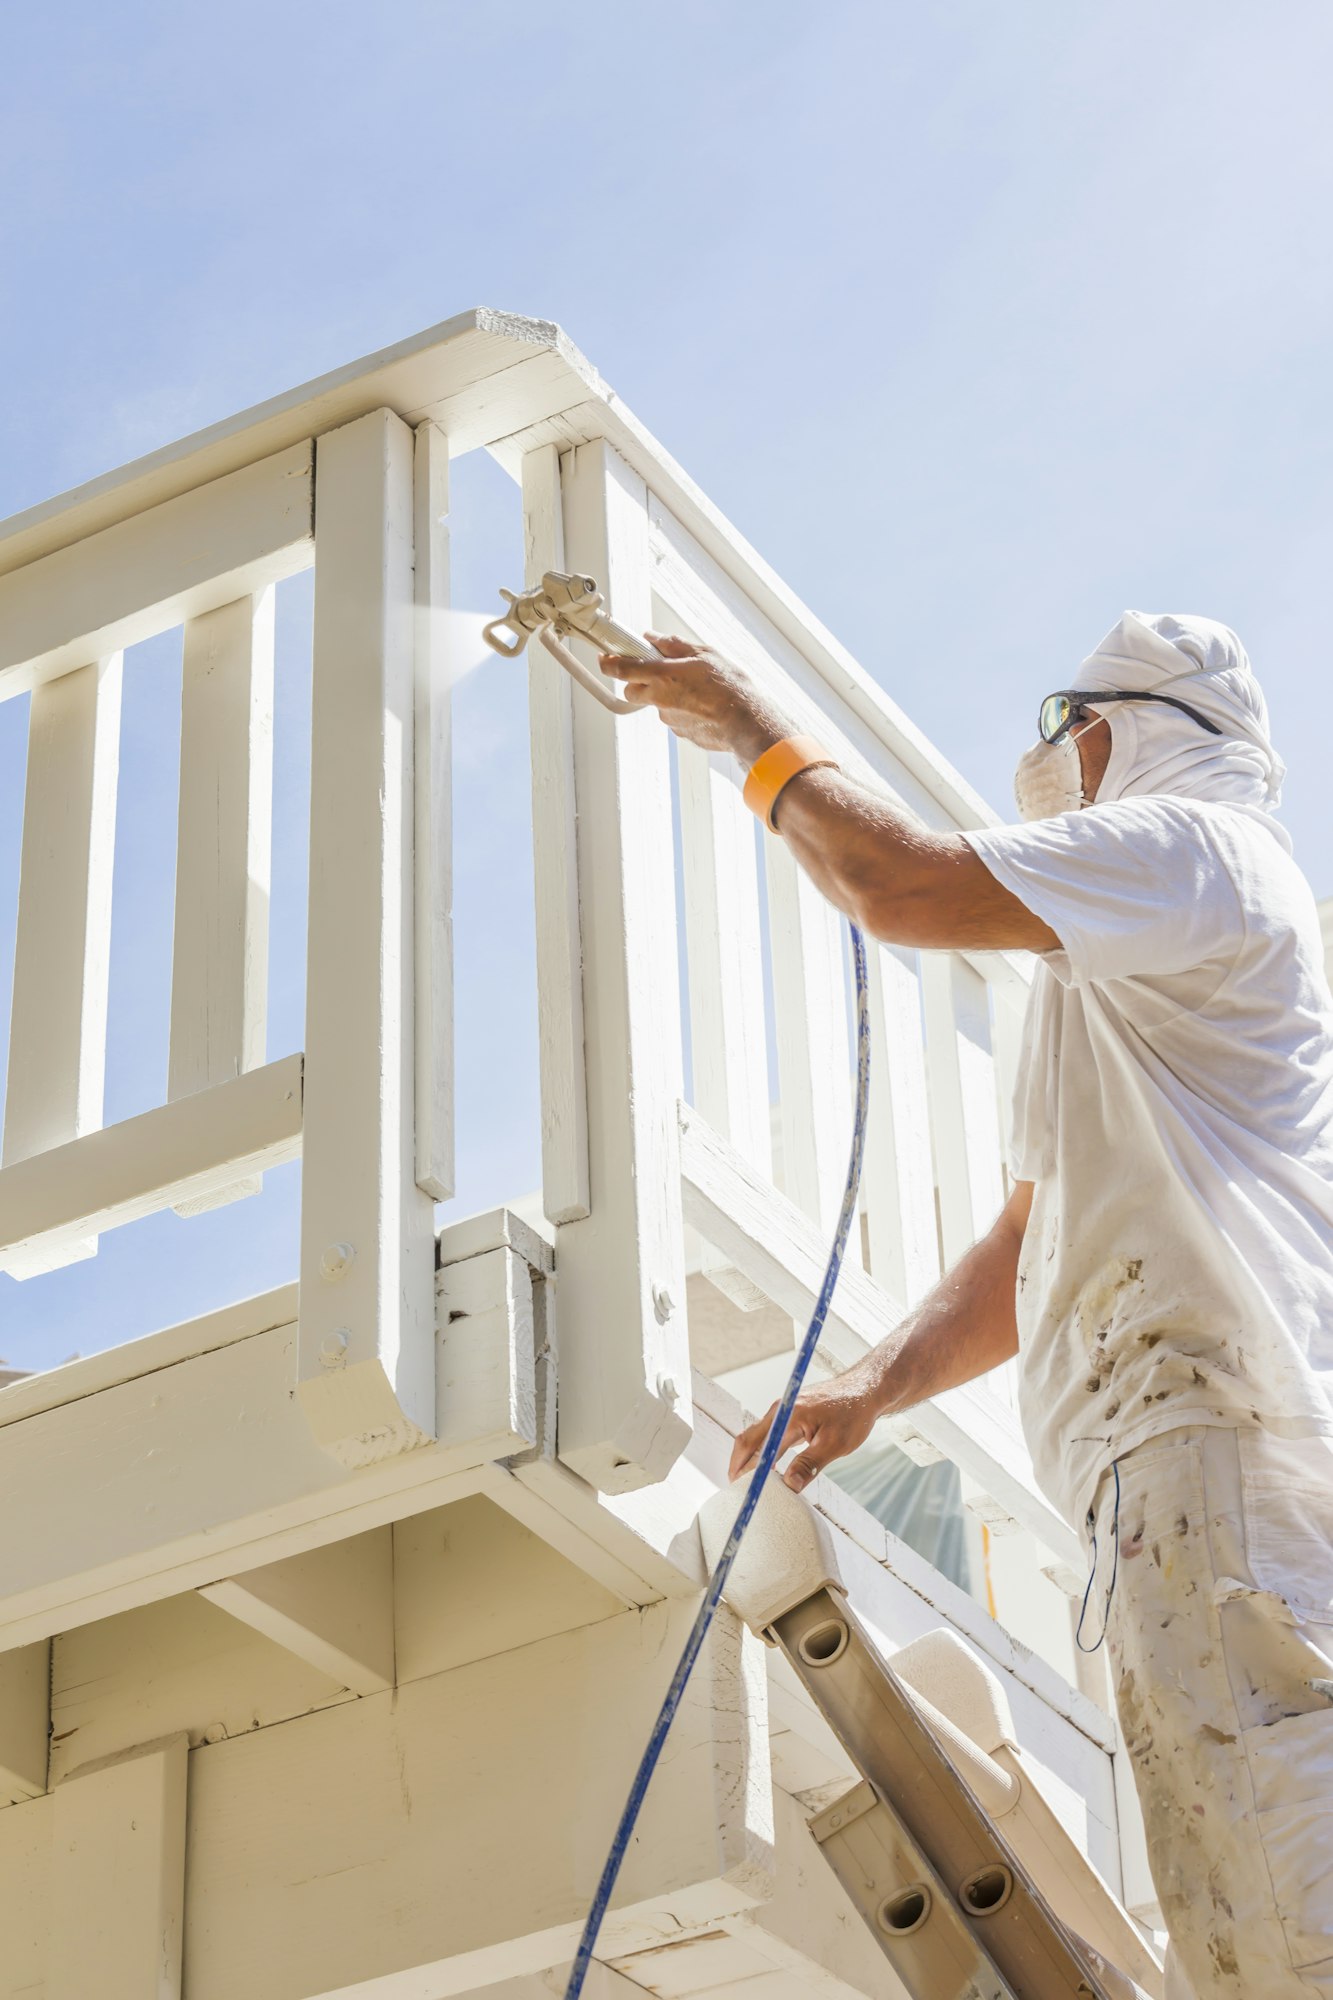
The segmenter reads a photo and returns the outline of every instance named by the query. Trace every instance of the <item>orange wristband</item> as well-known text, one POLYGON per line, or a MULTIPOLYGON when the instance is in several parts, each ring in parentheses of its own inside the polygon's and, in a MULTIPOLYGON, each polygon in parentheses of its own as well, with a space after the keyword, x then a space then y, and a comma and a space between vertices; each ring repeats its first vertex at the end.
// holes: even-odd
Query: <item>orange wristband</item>
POLYGON ((778 798, 785 786, 796 776, 807 769, 832 766, 836 768, 836 761, 814 737, 801 735, 782 739, 760 755, 749 771, 743 787, 744 802, 772 830, 776 830, 773 815, 778 798))

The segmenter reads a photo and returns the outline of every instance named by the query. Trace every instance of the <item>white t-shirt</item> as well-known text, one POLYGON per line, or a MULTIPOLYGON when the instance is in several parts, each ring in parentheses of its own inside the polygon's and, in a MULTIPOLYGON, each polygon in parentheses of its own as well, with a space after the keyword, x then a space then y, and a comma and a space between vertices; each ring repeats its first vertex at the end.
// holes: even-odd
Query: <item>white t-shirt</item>
POLYGON ((1333 1435, 1333 1016, 1316 905, 1278 827, 1259 809, 1163 796, 1136 798, 966 837, 993 875, 1054 931, 1063 948, 1038 956, 1015 1103, 1012 1173, 1037 1185, 1018 1272, 1020 1410, 1039 1485, 1080 1530, 1098 1477, 1113 1456, 1180 1424, 1259 1425, 1281 1436, 1333 1435))

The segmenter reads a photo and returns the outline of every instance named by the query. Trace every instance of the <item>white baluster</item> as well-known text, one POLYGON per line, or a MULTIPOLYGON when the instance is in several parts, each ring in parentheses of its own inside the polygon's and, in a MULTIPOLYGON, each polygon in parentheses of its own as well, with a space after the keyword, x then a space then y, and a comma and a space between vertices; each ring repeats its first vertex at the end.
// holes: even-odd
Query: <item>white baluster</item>
MULTIPOLYGON (((274 594, 271 588, 191 619, 184 627, 179 808, 168 1086, 169 1102, 221 1083, 263 1064, 266 1052, 269 892, 271 863, 274 594)), ((263 1179, 254 1175, 210 1196, 179 1204, 176 1212, 187 1215, 256 1193, 263 1179)))
MULTIPOLYGON (((780 837, 770 834, 763 845, 767 883, 779 1076, 781 1157, 784 1192, 827 1233, 836 1223, 845 1184, 851 1129, 851 1043, 840 917, 801 869, 780 837)), ((861 1263, 861 1246, 854 1229, 847 1248, 847 1262, 861 1263)))
POLYGON ((989 1012, 985 980, 964 960, 954 953, 921 953, 931 1117, 945 1265, 952 1264, 994 1220, 1004 1200, 995 1079, 989 1040, 989 1012))
MULTIPOLYGON (((31 699, 5 1114, 0 1160, 6 1167, 56 1147, 102 1126, 112 891, 122 674, 122 656, 117 654, 38 686, 31 699)), ((3 1268, 18 1278, 35 1275, 96 1254, 95 1236, 50 1241, 39 1250, 3 1258, 3 1268)))
POLYGON ((904 1306, 914 1304, 940 1274, 939 1244, 931 1157, 930 1118, 919 982, 915 954, 892 946, 868 944, 871 1015, 871 1108, 865 1163, 869 1247, 873 1277, 904 1306))
MULTIPOLYGON (((773 1173, 755 822, 734 783, 701 748, 683 741, 677 745, 694 1107, 767 1180, 773 1173)), ((725 1257, 701 1241, 699 1269, 743 1311, 767 1305, 766 1297, 725 1257)))

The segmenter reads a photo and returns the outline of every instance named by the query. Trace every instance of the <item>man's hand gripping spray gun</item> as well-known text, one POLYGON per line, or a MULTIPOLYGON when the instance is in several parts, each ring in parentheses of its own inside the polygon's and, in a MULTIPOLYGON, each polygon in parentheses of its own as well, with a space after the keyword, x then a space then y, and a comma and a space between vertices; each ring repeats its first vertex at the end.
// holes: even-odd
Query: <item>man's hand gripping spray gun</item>
POLYGON ((606 678, 579 660, 565 641, 575 636, 584 638, 601 651, 623 653, 646 659, 659 658, 653 649, 616 622, 603 610, 603 596, 594 579, 582 574, 547 571, 539 586, 517 594, 503 588, 500 593, 510 606, 508 613, 486 625, 482 634, 487 644, 507 659, 519 657, 535 634, 566 671, 604 707, 616 714, 642 713, 643 707, 614 695, 606 678))

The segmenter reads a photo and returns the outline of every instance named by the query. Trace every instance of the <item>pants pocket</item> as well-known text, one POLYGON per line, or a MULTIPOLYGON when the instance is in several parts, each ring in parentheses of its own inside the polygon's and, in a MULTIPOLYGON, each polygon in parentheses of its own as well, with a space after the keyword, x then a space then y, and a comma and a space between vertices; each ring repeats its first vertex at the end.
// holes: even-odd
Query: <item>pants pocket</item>
POLYGON ((1300 1623, 1333 1626, 1333 1438, 1278 1439, 1259 1429, 1243 1428, 1237 1432, 1246 1555, 1257 1585, 1283 1599, 1300 1623))
POLYGON ((1299 1970, 1333 1958, 1333 1705, 1244 1731, 1242 1739, 1254 1789, 1259 1835, 1271 1877, 1277 1910, 1294 1967, 1299 1970))

